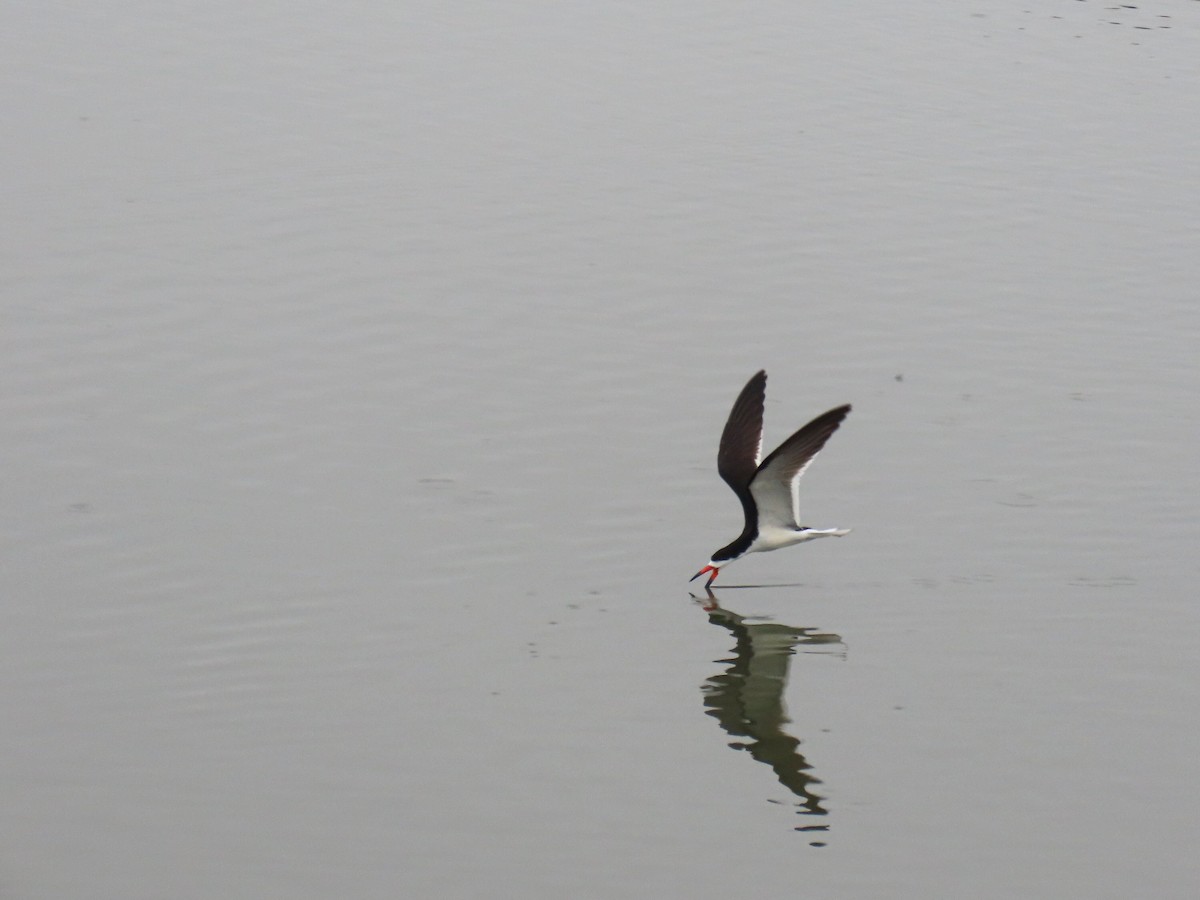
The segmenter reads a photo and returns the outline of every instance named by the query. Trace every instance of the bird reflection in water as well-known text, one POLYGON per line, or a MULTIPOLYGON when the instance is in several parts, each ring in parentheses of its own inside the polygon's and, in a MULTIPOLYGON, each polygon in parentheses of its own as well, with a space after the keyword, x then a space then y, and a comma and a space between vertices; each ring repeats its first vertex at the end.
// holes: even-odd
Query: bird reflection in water
MULTIPOLYGON (((818 818, 828 816, 821 797, 813 788, 822 782, 811 773, 811 766, 799 749, 801 741, 783 729, 790 720, 785 712, 784 696, 790 663, 797 647, 813 648, 822 647, 844 655, 844 645, 838 635, 820 632, 814 628, 789 626, 768 621, 755 621, 722 607, 710 590, 705 598, 693 597, 706 611, 712 623, 728 629, 736 638, 735 657, 720 661, 728 665, 725 670, 708 678, 702 688, 707 713, 717 719, 722 729, 737 740, 730 743, 731 748, 748 751, 753 758, 770 766, 781 784, 799 799, 797 814, 813 817, 812 823, 796 827, 796 831, 805 833, 828 832, 829 825, 818 818)), ((812 846, 825 846, 824 840, 812 840, 812 846)), ((803 652, 824 652, 814 648, 803 652)))

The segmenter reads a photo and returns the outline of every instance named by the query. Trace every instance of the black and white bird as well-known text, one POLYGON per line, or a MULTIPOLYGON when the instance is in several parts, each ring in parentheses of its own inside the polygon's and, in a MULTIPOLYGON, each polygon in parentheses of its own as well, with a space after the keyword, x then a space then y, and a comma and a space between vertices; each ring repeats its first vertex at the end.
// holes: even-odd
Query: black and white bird
POLYGON ((840 406, 817 417, 797 431, 763 460, 761 456, 766 373, 760 370, 749 381, 737 397, 721 436, 718 457, 718 471, 740 500, 746 517, 743 531, 735 540, 713 553, 711 559, 691 580, 711 572, 706 585, 711 585, 722 567, 748 553, 768 551, 826 536, 844 536, 850 529, 815 529, 800 525, 798 503, 798 483, 801 476, 852 409, 850 405, 840 406))

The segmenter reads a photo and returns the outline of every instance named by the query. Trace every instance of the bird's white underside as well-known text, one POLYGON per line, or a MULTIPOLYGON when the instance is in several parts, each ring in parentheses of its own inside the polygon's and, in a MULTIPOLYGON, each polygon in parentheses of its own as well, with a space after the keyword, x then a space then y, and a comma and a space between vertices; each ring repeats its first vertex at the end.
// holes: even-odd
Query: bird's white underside
POLYGON ((746 552, 764 552, 827 536, 840 536, 849 532, 843 528, 819 529, 803 528, 800 524, 798 499, 800 478, 815 459, 815 455, 788 477, 773 464, 758 473, 751 483, 749 488, 758 509, 758 534, 746 552))
POLYGON ((827 536, 843 536, 849 533, 850 529, 829 528, 825 529, 815 529, 807 528, 800 530, 793 528, 765 528, 760 525, 759 533, 746 552, 761 552, 773 550, 827 536))
MULTIPOLYGON (((817 529, 806 528, 802 530, 795 527, 785 528, 765 528, 760 525, 760 530, 758 535, 744 553, 764 552, 828 536, 843 536, 849 534, 852 529, 841 529, 837 528, 817 529)), ((719 569, 742 556, 720 561, 709 559, 707 566, 715 569, 719 569)))
POLYGON ((759 530, 776 528, 794 532, 799 525, 799 479, 815 459, 815 455, 786 479, 785 473, 778 471, 778 465, 774 462, 764 470, 758 472, 750 484, 749 489, 758 508, 759 530))

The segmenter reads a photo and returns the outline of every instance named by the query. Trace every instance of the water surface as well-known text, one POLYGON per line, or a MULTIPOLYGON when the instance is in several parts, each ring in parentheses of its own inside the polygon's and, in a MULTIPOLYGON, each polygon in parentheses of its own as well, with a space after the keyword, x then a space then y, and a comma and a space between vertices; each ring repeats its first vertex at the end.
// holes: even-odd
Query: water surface
POLYGON ((16 898, 793 895, 840 897, 1193 897, 1200 886, 1193 768, 1200 751, 1200 614, 1197 610, 1198 263, 1200 8, 1166 0, 1131 8, 1064 0, 1037 7, 710 5, 403 5, 12 8, 3 14, 5 226, 0 374, 2 537, 0 893, 16 898), (855 410, 804 480, 805 520, 853 535, 739 561, 698 604, 685 580, 740 528, 738 503, 715 473, 716 439, 735 392, 758 367, 768 369, 767 445, 840 402, 855 410))

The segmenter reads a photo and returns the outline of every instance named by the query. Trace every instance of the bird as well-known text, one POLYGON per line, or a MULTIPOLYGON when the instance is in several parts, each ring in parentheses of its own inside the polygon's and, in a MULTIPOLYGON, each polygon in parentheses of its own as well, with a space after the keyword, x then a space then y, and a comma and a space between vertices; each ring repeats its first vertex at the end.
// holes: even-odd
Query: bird
POLYGON ((705 587, 711 586, 724 566, 749 553, 769 551, 823 537, 847 535, 851 529, 832 528, 818 529, 800 525, 798 502, 798 481, 815 457, 851 411, 849 403, 829 410, 800 428, 766 457, 762 458, 763 413, 767 375, 763 369, 752 376, 735 400, 721 436, 718 453, 718 471, 740 500, 745 516, 744 528, 736 539, 714 552, 706 565, 692 577, 691 581, 711 572, 705 587))

